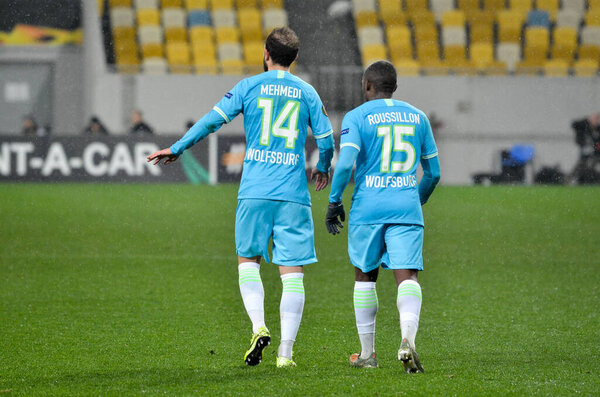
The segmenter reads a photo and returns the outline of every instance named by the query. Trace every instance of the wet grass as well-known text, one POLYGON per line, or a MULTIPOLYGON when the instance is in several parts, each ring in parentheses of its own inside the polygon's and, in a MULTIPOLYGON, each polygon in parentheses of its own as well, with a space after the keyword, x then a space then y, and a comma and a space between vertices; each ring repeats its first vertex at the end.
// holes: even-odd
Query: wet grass
MULTIPOLYGON (((381 369, 361 372, 347 367, 347 356, 359 349, 352 309, 353 272, 346 255, 346 232, 336 237, 326 234, 323 224, 327 195, 312 193, 319 263, 306 268, 306 311, 295 348, 296 369, 275 369, 275 347, 266 350, 263 364, 254 368, 244 367, 242 357, 250 338, 250 327, 238 291, 233 232, 237 185, 210 187, 137 185, 0 185, 0 392, 10 395, 121 395, 125 394, 298 395, 524 395, 596 394, 600 388, 599 333, 600 315, 600 233, 599 188, 440 187, 425 208, 426 221, 425 270, 420 276, 424 300, 417 346, 427 373, 415 376, 404 375, 395 356, 400 341, 393 276, 385 271, 380 278, 376 345, 381 369)), ((266 292, 266 316, 277 346, 280 281, 274 265, 263 265, 262 274, 266 292)))

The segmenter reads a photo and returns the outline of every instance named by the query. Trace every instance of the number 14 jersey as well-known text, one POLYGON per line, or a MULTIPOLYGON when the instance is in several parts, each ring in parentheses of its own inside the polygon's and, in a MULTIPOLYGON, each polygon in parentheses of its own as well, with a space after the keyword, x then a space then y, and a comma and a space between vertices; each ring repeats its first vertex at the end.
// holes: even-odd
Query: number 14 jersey
POLYGON ((320 98, 312 86, 288 72, 273 70, 240 81, 213 109, 223 117, 227 123, 242 112, 244 116, 244 126, 246 141, 246 149, 242 176, 238 193, 238 199, 267 199, 296 202, 301 204, 310 205, 310 199, 305 171, 305 162, 304 149, 307 136, 307 128, 310 126, 316 139, 328 138, 332 133, 332 127, 320 98))
POLYGON ((417 169, 420 159, 428 159, 437 156, 437 149, 429 121, 422 111, 405 102, 389 99, 375 99, 367 102, 346 114, 343 120, 340 147, 350 146, 360 150, 356 161, 355 184, 349 221, 350 224, 380 224, 384 223, 424 225, 422 211, 418 194, 417 169))

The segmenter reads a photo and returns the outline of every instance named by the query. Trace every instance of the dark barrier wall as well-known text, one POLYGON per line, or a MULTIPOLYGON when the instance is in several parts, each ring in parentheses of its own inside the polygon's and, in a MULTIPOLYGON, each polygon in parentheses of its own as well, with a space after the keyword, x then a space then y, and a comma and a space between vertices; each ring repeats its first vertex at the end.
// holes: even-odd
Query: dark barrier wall
POLYGON ((81 2, 72 0, 0 0, 0 30, 5 31, 11 31, 16 24, 24 24, 49 27, 68 30, 74 30, 81 27, 81 2))
POLYGON ((0 137, 0 181, 81 182, 182 182, 209 183, 208 164, 208 142, 201 142, 188 151, 176 162, 167 166, 154 166, 146 162, 146 156, 173 143, 174 138, 148 137, 123 137, 22 138, 14 137, 0 137))

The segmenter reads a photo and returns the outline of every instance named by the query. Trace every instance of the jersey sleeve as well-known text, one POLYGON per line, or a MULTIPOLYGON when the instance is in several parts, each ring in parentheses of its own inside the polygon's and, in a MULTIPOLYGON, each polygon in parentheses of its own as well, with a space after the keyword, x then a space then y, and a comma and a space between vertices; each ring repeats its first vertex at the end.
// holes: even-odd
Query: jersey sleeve
POLYGON ((243 111, 243 99, 245 92, 245 80, 242 80, 230 91, 225 94, 225 96, 212 108, 216 111, 222 116, 226 123, 231 122, 237 115, 243 111))
POLYGON ((309 109, 310 125, 313 132, 313 136, 317 139, 324 138, 332 135, 333 131, 329 118, 327 114, 324 106, 321 100, 316 91, 313 91, 313 95, 309 102, 309 109))
POLYGON ((342 122, 341 132, 340 147, 340 151, 343 147, 348 146, 352 147, 360 151, 361 149, 361 140, 359 130, 359 124, 355 113, 349 112, 351 113, 346 114, 342 122))
POLYGON ((423 113, 422 115, 425 122, 422 130, 421 153, 421 159, 430 159, 438 155, 438 151, 433 134, 430 123, 427 117, 423 113))

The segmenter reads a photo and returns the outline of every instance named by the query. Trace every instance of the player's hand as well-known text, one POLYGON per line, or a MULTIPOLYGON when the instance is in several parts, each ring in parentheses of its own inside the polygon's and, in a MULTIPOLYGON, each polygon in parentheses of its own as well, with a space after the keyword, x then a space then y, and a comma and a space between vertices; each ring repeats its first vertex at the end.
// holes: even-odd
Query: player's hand
POLYGON ((328 173, 324 173, 315 168, 314 168, 311 173, 311 180, 315 180, 315 187, 316 191, 318 191, 322 190, 327 186, 329 179, 329 175, 328 173))
POLYGON ((345 222, 345 211, 342 203, 340 202, 338 203, 329 203, 328 210, 326 216, 325 222, 328 232, 334 235, 340 233, 340 229, 343 228, 343 224, 341 222, 345 222))
POLYGON ((172 154, 170 147, 159 151, 157 151, 148 156, 147 157, 147 162, 151 162, 154 161, 153 165, 157 165, 158 164, 164 159, 164 163, 165 165, 173 162, 177 160, 179 156, 177 155, 172 154))

